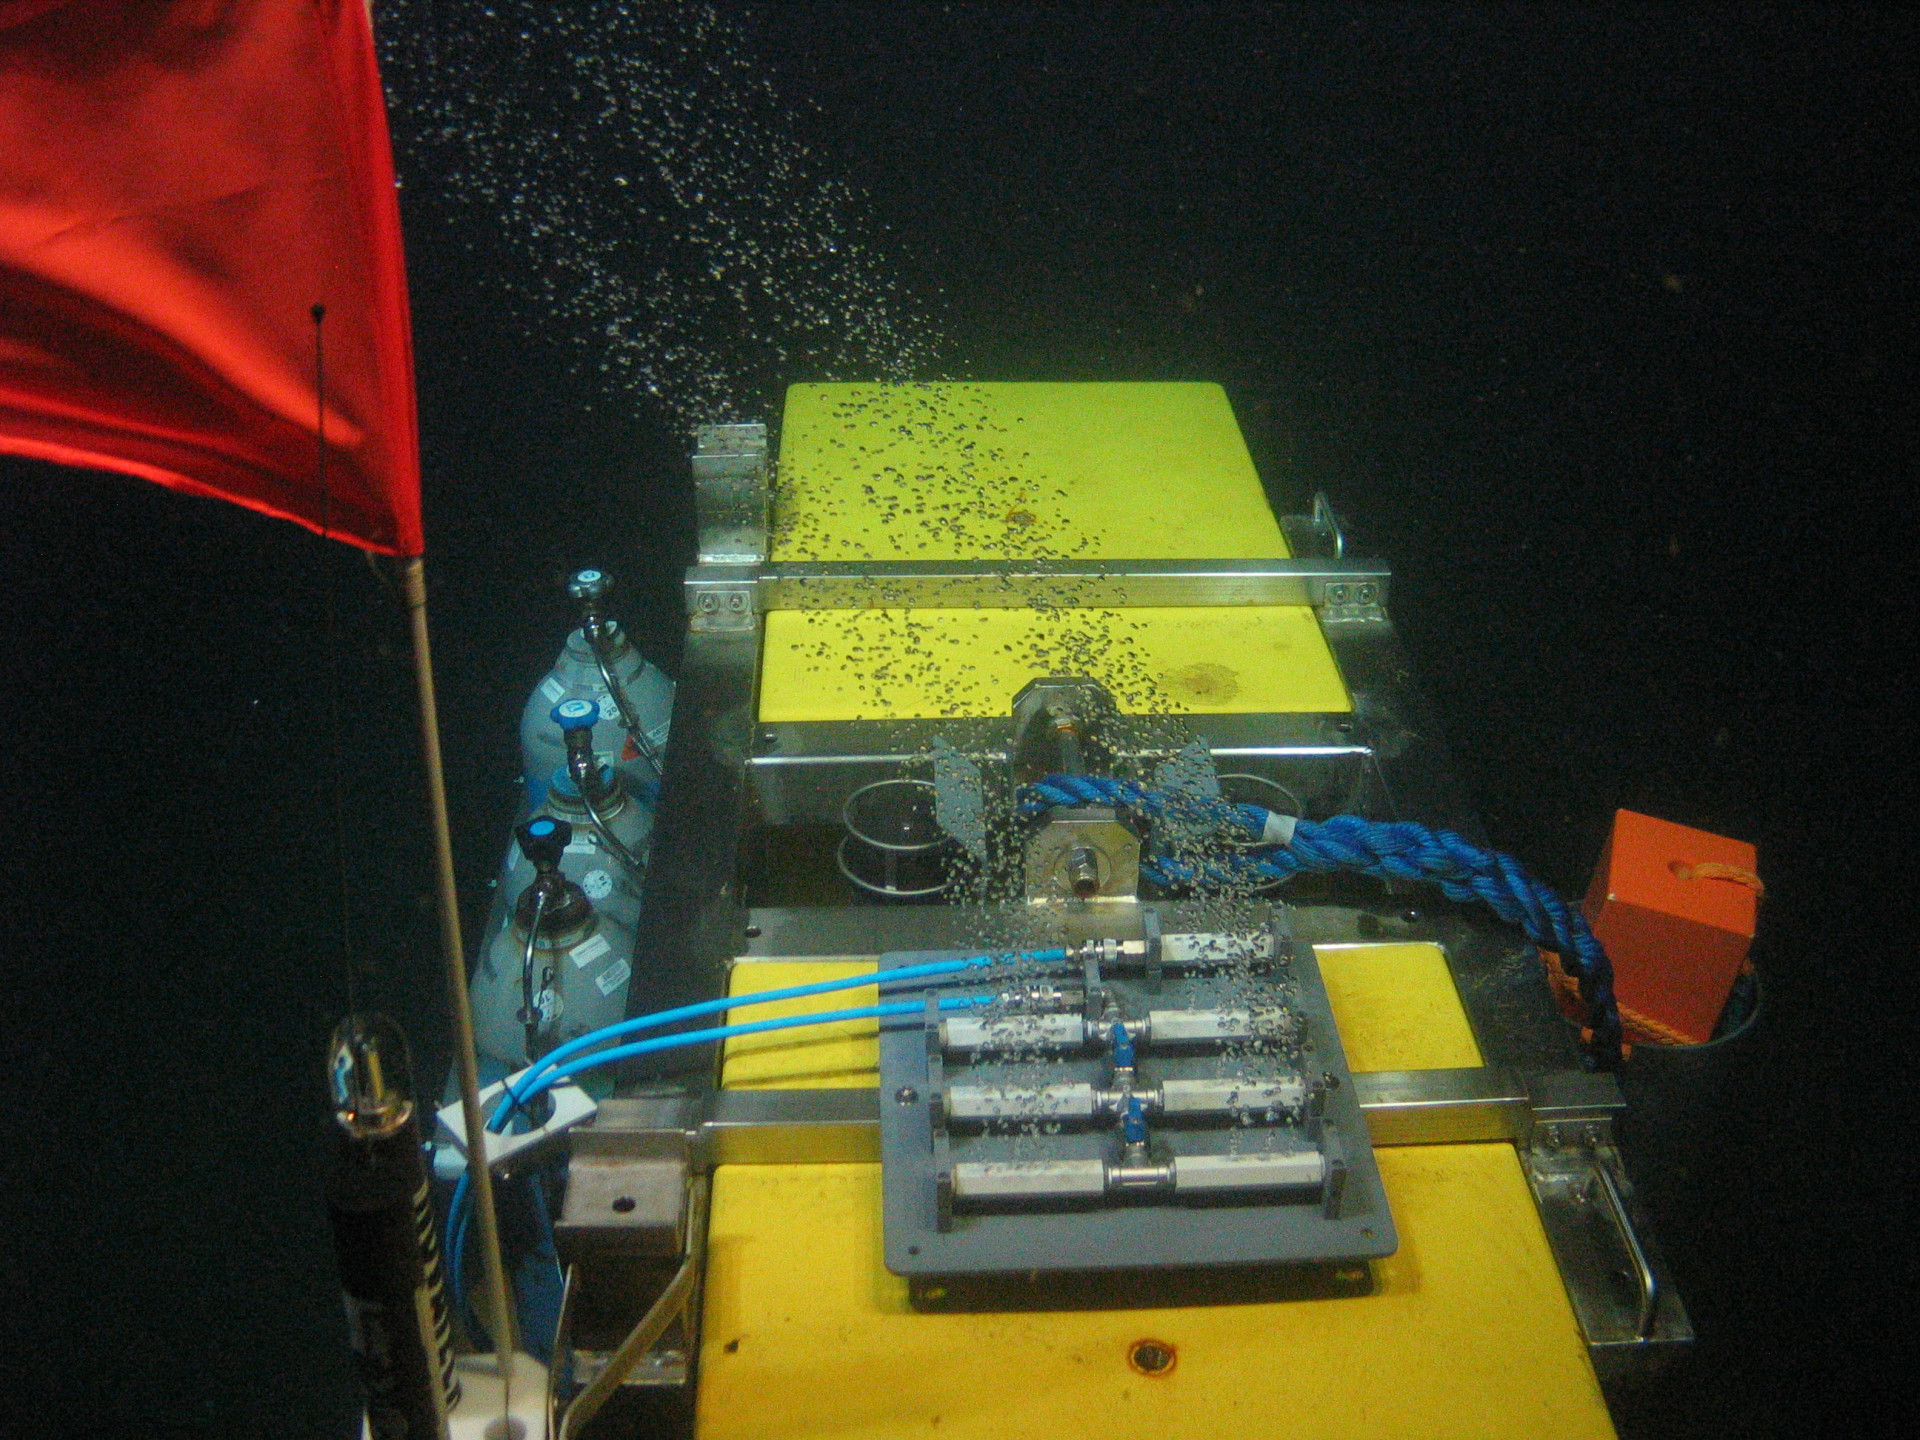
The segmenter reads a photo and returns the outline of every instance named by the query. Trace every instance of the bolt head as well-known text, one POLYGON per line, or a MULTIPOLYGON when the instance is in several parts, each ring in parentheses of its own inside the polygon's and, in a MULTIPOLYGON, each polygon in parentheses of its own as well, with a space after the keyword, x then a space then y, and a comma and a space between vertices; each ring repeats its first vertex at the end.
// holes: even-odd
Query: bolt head
POLYGON ((904 1106, 917 1103, 919 1099, 918 1091, 913 1086, 902 1086, 896 1091, 894 1096, 896 1103, 904 1106))

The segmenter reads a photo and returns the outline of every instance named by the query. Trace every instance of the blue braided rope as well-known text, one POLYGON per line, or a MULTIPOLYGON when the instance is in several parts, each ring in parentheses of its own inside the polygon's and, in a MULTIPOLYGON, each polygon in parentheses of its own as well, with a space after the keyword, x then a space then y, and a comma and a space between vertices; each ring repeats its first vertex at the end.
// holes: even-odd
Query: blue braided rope
MULTIPOLYGON (((1611 962, 1583 916, 1509 854, 1479 849, 1452 831, 1434 831, 1414 822, 1381 822, 1342 814, 1320 822, 1297 820, 1291 840, 1256 857, 1227 857, 1200 867, 1163 857, 1142 869, 1163 883, 1194 884, 1255 877, 1280 881, 1302 872, 1352 871, 1384 879, 1433 883, 1453 902, 1482 902, 1502 919, 1521 928, 1541 947, 1555 951, 1579 983, 1595 1058, 1606 1068, 1618 1064, 1622 1037, 1611 962)), ((1128 779, 1055 775, 1026 788, 1019 799, 1023 813, 1035 814, 1057 805, 1107 804, 1129 808, 1151 817, 1170 815, 1205 821, 1254 839, 1264 834, 1269 812, 1256 806, 1150 790, 1128 779)))
POLYGON ((1099 776, 1052 775, 1025 788, 1019 802, 1023 814, 1035 815, 1057 806, 1103 805, 1129 808, 1153 817, 1172 816, 1241 831, 1255 839, 1261 834, 1268 814, 1258 806, 1231 803, 1220 799, 1175 792, 1151 791, 1133 780, 1099 776))

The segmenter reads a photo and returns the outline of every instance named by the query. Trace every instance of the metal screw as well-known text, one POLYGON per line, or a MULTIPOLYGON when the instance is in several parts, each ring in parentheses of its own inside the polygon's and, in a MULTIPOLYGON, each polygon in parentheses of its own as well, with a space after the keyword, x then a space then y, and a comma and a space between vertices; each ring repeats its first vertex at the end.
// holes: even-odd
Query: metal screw
POLYGON ((903 1105, 911 1105, 917 1103, 919 1096, 917 1090, 911 1086, 902 1086, 896 1091, 895 1096, 896 1103, 903 1105))
POLYGON ((1325 1072, 1322 1077, 1322 1082, 1326 1090, 1331 1091, 1337 1090, 1340 1086, 1340 1077, 1332 1072, 1325 1072))
POLYGON ((1363 604, 1371 604, 1376 602, 1378 593, 1377 586, 1372 583, 1362 583, 1356 587, 1355 596, 1358 603, 1363 604))
POLYGON ((1077 846, 1068 853, 1065 863, 1065 871, 1071 893, 1080 898, 1089 898, 1098 894, 1100 886, 1098 857, 1091 847, 1077 846))
POLYGON ((718 608, 718 598, 710 592, 704 592, 699 596, 698 603, 699 610, 710 612, 718 608))
POLYGON ((727 597, 727 609, 738 612, 744 610, 746 605, 746 597, 738 592, 732 592, 727 597))
POLYGON ((1326 600, 1329 605, 1343 605, 1349 602, 1349 588, 1345 583, 1328 584, 1326 591, 1326 600))
POLYGON ((1545 1139, 1548 1147, 1556 1149, 1560 1147, 1562 1142, 1561 1127, 1557 1124, 1549 1124, 1545 1130, 1545 1139))

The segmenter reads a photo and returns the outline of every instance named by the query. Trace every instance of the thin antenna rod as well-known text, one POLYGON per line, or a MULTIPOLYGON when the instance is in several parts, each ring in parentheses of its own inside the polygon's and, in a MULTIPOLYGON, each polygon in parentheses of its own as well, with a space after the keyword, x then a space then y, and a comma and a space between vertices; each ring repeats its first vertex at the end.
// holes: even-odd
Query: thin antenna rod
MULTIPOLYGON (((345 974, 348 1015, 358 1014, 357 980, 352 933, 351 891, 348 862, 347 823, 343 786, 344 754, 335 568, 329 547, 323 547, 322 563, 325 568, 324 605, 331 760, 331 788, 340 901, 340 930, 341 960, 345 974)), ((314 326, 316 410, 316 476, 322 499, 321 538, 330 538, 332 503, 327 477, 326 402, 324 351, 325 306, 316 302, 310 311, 314 326)))
POLYGON ((490 1170, 487 1163, 474 1034, 449 825, 426 610, 426 590, 422 557, 405 557, 401 570, 412 635, 433 836, 435 870, 449 1006, 469 1157, 468 1168, 480 1232, 489 1299, 489 1326, 504 1393, 511 1380, 512 1357, 516 1347, 513 1317, 505 1275, 490 1170))

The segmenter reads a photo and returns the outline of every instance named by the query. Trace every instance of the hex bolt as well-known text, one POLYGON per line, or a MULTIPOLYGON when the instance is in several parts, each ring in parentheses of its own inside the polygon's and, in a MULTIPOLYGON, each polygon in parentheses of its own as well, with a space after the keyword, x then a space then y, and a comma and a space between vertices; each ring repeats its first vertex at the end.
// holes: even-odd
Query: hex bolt
POLYGON ((903 1105, 911 1105, 917 1103, 919 1096, 917 1090, 911 1086, 902 1086, 895 1093, 894 1097, 897 1104, 903 1105))
POLYGON ((1066 856, 1064 868, 1070 889, 1076 897, 1084 899, 1093 897, 1099 892, 1100 884, 1098 854, 1091 846, 1075 846, 1066 856))

